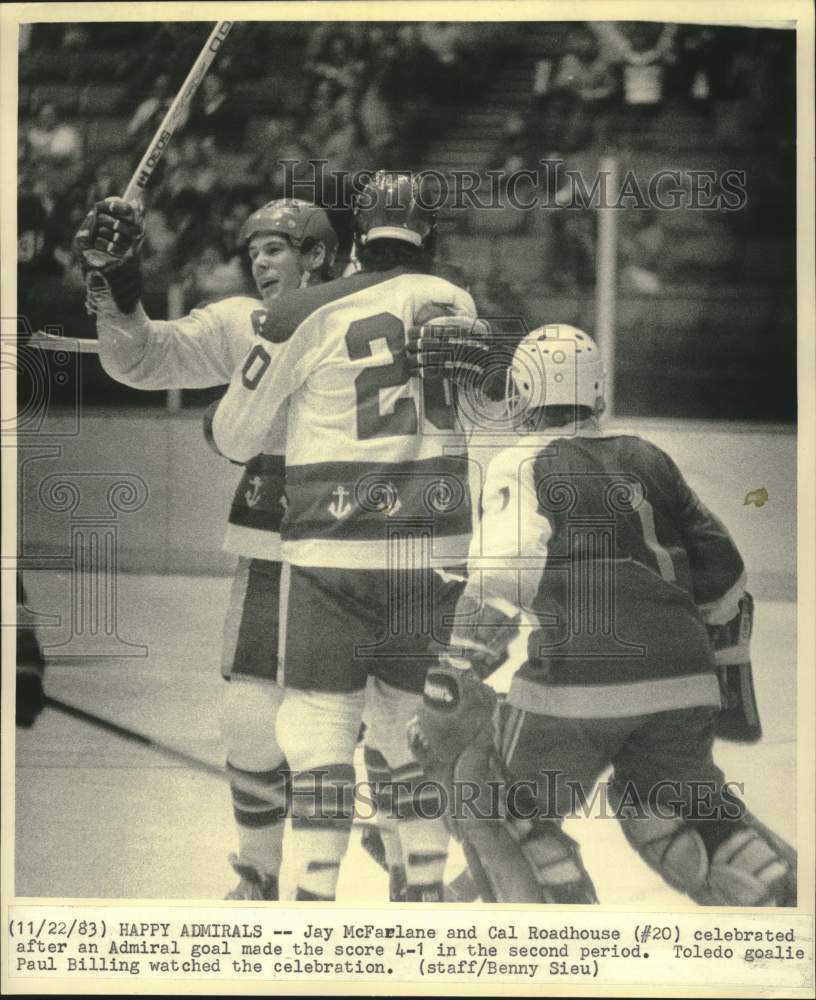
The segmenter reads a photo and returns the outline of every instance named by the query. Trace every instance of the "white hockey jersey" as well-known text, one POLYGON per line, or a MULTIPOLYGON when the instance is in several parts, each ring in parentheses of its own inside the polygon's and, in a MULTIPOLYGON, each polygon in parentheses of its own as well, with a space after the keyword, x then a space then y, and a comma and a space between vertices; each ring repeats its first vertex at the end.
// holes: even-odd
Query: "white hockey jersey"
MULTIPOLYGON (((234 296, 193 311, 182 319, 166 321, 149 319, 140 304, 133 315, 123 315, 111 304, 99 311, 97 321, 101 363, 106 373, 121 383, 143 390, 205 388, 227 384, 253 344, 258 320, 267 315, 260 300, 243 296, 234 296)), ((280 559, 280 523, 283 515, 284 461, 286 406, 279 409, 276 419, 269 422, 265 436, 258 449, 247 461, 232 502, 224 545, 227 551, 247 558, 280 559)))
POLYGON ((381 569, 389 565, 389 537, 412 530, 433 538, 431 560, 438 564, 464 561, 472 526, 465 442, 443 384, 408 376, 405 353, 407 327, 444 314, 477 315, 470 294, 438 277, 412 273, 399 268, 385 273, 359 273, 286 297, 267 320, 216 412, 212 427, 217 448, 229 458, 241 461, 255 453, 288 397, 289 411, 286 447, 286 512, 282 528, 284 558, 299 565, 381 569))

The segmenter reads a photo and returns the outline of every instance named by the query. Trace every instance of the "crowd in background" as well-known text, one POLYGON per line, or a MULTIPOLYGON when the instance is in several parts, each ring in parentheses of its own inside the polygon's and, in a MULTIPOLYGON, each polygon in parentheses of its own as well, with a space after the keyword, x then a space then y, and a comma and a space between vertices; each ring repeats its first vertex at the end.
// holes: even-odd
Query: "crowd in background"
MULTIPOLYGON (((419 168, 431 145, 467 107, 478 107, 500 69, 511 63, 530 26, 434 22, 295 25, 288 47, 278 25, 239 24, 192 102, 185 125, 170 145, 148 193, 145 277, 148 294, 163 295, 170 275, 182 283, 190 303, 246 289, 248 277, 238 238, 243 220, 259 203, 289 194, 283 160, 298 163, 289 180, 316 158, 328 161, 319 195, 326 203, 342 200, 338 178, 370 167, 419 168)), ((199 49, 208 25, 36 25, 23 33, 20 81, 31 90, 29 106, 21 111, 18 154, 21 289, 37 295, 41 280, 78 295, 82 280, 71 258, 71 240, 84 214, 96 199, 121 191, 199 49), (116 103, 93 124, 98 133, 93 156, 88 152, 90 115, 48 99, 49 83, 79 94, 96 79, 116 88, 116 103)), ((698 113, 701 130, 718 127, 714 112, 720 102, 744 98, 750 128, 772 143, 775 125, 791 115, 796 81, 780 33, 652 23, 537 24, 536 31, 551 34, 553 56, 536 60, 525 105, 509 117, 493 151, 473 168, 512 171, 533 167, 543 158, 574 158, 587 149, 621 148, 647 133, 654 118, 668 105, 698 113)), ((578 290, 594 283, 594 219, 591 212, 553 213, 550 236, 561 249, 541 280, 556 289, 578 290)), ((667 237, 657 214, 632 218, 622 237, 623 280, 635 291, 646 295, 661 288, 656 263, 667 237)), ((517 309, 520 290, 500 276, 473 275, 480 298, 517 309)), ((332 213, 343 238, 348 236, 347 212, 332 213)), ((528 222, 517 212, 510 226, 520 230, 528 222)))

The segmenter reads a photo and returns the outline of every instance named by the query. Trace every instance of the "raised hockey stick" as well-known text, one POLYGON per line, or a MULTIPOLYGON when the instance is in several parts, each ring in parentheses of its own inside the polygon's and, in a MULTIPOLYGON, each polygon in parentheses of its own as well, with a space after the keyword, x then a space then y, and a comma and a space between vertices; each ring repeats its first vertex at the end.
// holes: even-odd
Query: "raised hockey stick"
MULTIPOLYGON (((233 25, 232 21, 219 21, 215 25, 197 58, 147 147, 122 196, 125 201, 132 201, 140 196, 161 159, 187 108, 233 25)), ((63 350, 69 353, 98 353, 98 345, 95 340, 66 338, 63 344, 58 336, 37 330, 30 338, 28 345, 40 350, 63 350)), ((102 266, 108 259, 101 254, 94 258, 94 251, 88 251, 87 260, 93 266, 102 266)))
MULTIPOLYGON (((161 159, 169 142, 179 125, 183 114, 213 61, 221 45, 231 29, 232 21, 221 21, 216 24, 173 101, 157 129, 136 169, 122 195, 124 200, 131 201, 140 195, 161 159)), ((89 251, 86 258, 91 266, 102 266, 110 259, 100 253, 95 259, 93 251, 89 251)))
POLYGON ((177 129, 183 113, 201 83, 223 42, 231 30, 233 21, 219 21, 215 25, 205 44, 164 117, 128 184, 122 197, 128 202, 142 192, 161 158, 170 139, 177 129))

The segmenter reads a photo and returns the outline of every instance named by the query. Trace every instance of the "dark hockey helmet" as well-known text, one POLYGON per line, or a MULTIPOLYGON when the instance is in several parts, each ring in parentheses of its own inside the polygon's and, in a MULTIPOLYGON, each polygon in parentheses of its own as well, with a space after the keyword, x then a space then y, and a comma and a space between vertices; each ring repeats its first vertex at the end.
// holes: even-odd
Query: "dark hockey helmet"
POLYGON ((241 237, 242 243, 246 244, 256 235, 262 233, 270 233, 286 236, 295 248, 300 248, 304 240, 311 239, 324 245, 328 259, 333 259, 338 247, 338 238, 325 210, 313 204, 297 199, 279 199, 266 204, 251 214, 243 225, 241 237))
POLYGON ((436 210, 439 204, 439 184, 432 176, 392 171, 377 171, 366 184, 357 198, 354 211, 356 234, 362 244, 378 239, 394 239, 403 241, 422 248, 436 227, 436 210))

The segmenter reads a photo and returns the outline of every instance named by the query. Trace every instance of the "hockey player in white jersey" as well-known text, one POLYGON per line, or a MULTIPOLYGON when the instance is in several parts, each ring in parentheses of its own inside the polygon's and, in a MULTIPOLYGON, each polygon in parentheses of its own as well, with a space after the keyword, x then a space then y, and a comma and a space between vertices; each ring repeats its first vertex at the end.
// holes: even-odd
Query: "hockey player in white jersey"
MULTIPOLYGON (((311 204, 291 199, 270 202, 249 216, 242 231, 259 297, 234 296, 193 311, 179 321, 150 320, 142 307, 139 250, 145 233, 137 207, 114 197, 97 204, 84 222, 75 242, 81 255, 93 249, 110 257, 101 283, 93 272, 89 276, 88 302, 96 313, 101 362, 106 372, 116 380, 139 389, 200 388, 226 384, 252 345, 255 334, 280 295, 319 283, 331 275, 338 240, 325 211, 311 204)), ((285 756, 274 738, 275 719, 283 694, 276 682, 278 667, 278 607, 282 574, 279 527, 283 512, 284 456, 286 412, 284 407, 248 457, 233 499, 224 547, 239 557, 225 626, 222 671, 231 682, 226 688, 222 729, 232 783, 233 810, 238 829, 239 852, 230 859, 241 880, 227 898, 276 900, 290 782, 285 756), (241 786, 242 776, 265 788, 263 798, 249 794, 241 786)))
POLYGON ((575 843, 561 831, 561 819, 589 797, 602 771, 613 765, 609 801, 631 846, 671 885, 702 905, 791 906, 796 902, 796 853, 745 809, 711 756, 715 736, 749 742, 758 737, 758 716, 751 683, 749 643, 753 612, 742 559, 726 528, 697 498, 668 454, 638 436, 605 433, 598 421, 603 409, 604 369, 594 340, 574 327, 554 325, 533 331, 516 349, 508 380, 508 406, 518 421, 519 441, 503 450, 489 463, 484 490, 482 530, 470 549, 468 586, 458 605, 450 647, 428 678, 414 736, 417 749, 447 784, 476 780, 485 791, 490 780, 506 789, 505 808, 479 814, 473 808, 451 818, 486 897, 503 902, 592 903, 596 895, 575 843), (495 694, 481 681, 500 665, 524 613, 531 619, 526 658, 514 674, 494 745, 495 694))
POLYGON ((212 431, 219 451, 241 462, 259 446, 278 410, 288 404, 286 489, 288 504, 282 527, 284 559, 291 564, 284 645, 286 695, 276 730, 293 772, 293 826, 297 831, 297 878, 299 899, 332 899, 350 828, 353 751, 365 703, 366 741, 381 752, 393 775, 394 804, 405 859, 408 901, 440 899, 448 836, 440 821, 422 818, 421 773, 405 742, 403 725, 416 709, 433 642, 446 638, 445 616, 451 612, 462 582, 440 571, 461 565, 470 538, 471 516, 464 442, 443 385, 411 378, 405 354, 407 328, 444 314, 476 315, 469 293, 431 274, 434 222, 415 177, 381 173, 363 191, 356 210, 358 273, 290 297, 271 313, 215 414, 212 431), (329 788, 333 794, 331 815, 326 799, 329 788))

